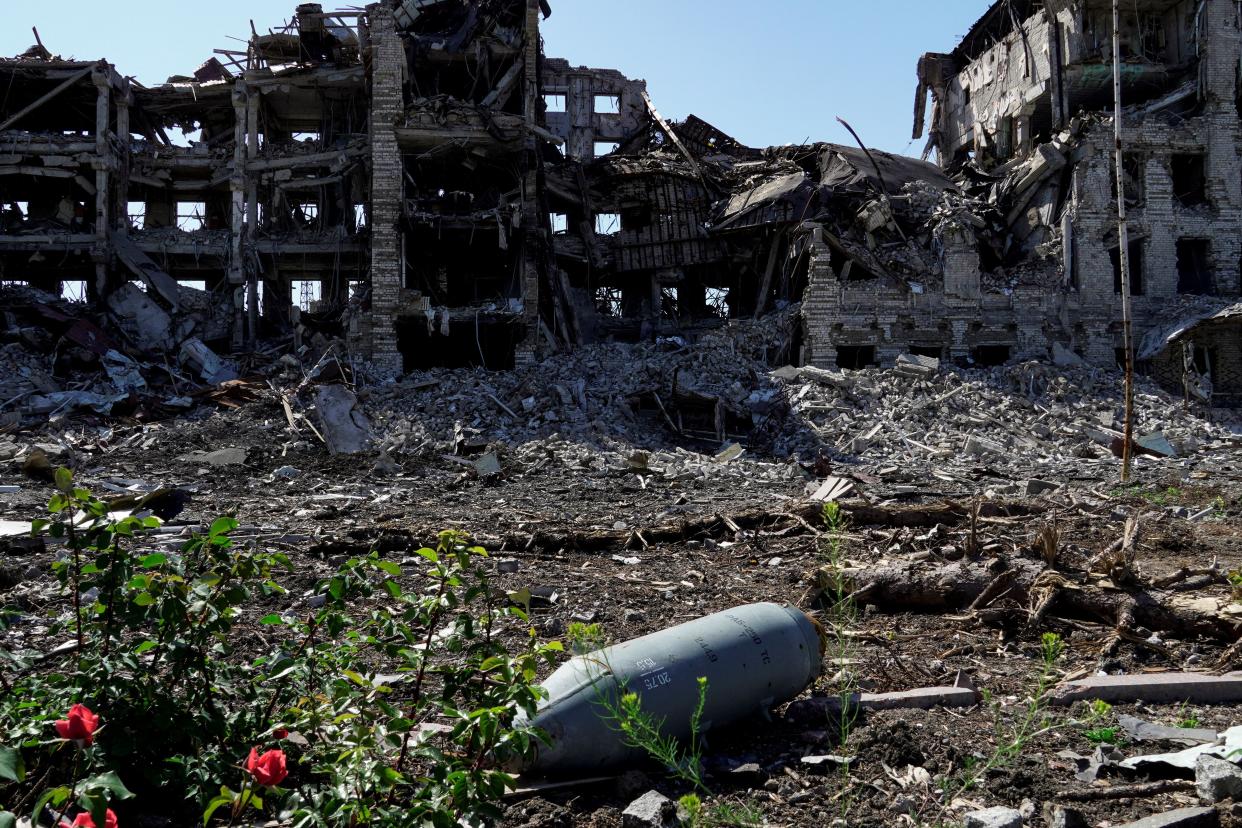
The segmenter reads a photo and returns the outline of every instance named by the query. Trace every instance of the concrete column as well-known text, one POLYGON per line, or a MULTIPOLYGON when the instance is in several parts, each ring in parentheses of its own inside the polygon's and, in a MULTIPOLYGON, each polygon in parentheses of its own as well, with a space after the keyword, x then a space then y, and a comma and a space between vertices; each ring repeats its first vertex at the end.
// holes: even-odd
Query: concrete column
POLYGON ((91 77, 97 89, 95 136, 95 157, 93 164, 95 171, 95 210, 94 221, 96 242, 95 261, 95 290, 100 297, 105 297, 108 289, 108 271, 110 260, 108 236, 112 220, 110 178, 115 166, 109 135, 111 123, 111 68, 102 62, 91 77))
POLYGON ((397 376, 403 372, 403 361, 399 350, 395 326, 402 287, 403 241, 399 226, 403 193, 403 160, 394 130, 404 113, 405 54, 390 9, 380 3, 367 6, 372 46, 371 108, 371 185, 372 225, 371 246, 372 326, 370 356, 374 369, 382 375, 397 376))
POLYGON ((232 298, 232 316, 231 345, 234 350, 240 350, 247 341, 254 343, 253 329, 247 337, 245 310, 246 283, 245 274, 243 244, 245 229, 246 104, 246 88, 243 82, 234 87, 232 98, 235 118, 234 139, 234 154, 230 179, 231 206, 230 211, 230 235, 229 242, 230 256, 227 274, 230 294, 232 298))

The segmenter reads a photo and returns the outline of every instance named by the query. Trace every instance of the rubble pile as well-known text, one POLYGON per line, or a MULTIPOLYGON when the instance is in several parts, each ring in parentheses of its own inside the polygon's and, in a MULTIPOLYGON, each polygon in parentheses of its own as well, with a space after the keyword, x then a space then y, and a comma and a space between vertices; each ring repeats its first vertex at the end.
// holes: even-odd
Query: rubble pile
MULTIPOLYGON (((782 316, 753 323, 738 323, 693 345, 676 342, 593 345, 547 360, 532 369, 497 374, 463 369, 418 372, 393 385, 365 392, 365 403, 391 456, 429 457, 496 452, 524 465, 556 460, 570 467, 654 472, 669 476, 735 476, 752 480, 793 481, 808 475, 818 458, 833 457, 837 474, 851 474, 896 494, 984 488, 996 496, 1045 494, 1066 482, 1113 478, 1124 425, 1119 373, 1033 362, 988 369, 941 366, 936 359, 906 356, 894 368, 841 371, 788 367, 772 370, 762 357, 780 345, 782 316), (712 419, 722 408, 726 426, 714 433, 712 419)), ((1242 421, 1234 410, 1190 408, 1148 380, 1139 382, 1135 400, 1135 433, 1139 462, 1187 471, 1204 462, 1225 466, 1242 441, 1242 421)))

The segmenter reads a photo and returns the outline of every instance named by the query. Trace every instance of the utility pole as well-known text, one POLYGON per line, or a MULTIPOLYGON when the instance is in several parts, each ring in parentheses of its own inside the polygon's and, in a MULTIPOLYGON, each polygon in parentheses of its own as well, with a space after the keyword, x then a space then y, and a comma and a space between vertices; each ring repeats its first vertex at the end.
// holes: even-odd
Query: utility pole
POLYGON ((1122 485, 1130 483, 1133 448, 1134 348, 1133 343, 1131 305, 1129 239, 1125 190, 1125 171, 1122 135, 1122 102, 1120 33, 1120 0, 1113 0, 1113 65, 1116 172, 1119 224, 1119 252, 1125 357, 1125 371, 1124 394, 1125 399, 1124 434, 1121 479, 1122 485))

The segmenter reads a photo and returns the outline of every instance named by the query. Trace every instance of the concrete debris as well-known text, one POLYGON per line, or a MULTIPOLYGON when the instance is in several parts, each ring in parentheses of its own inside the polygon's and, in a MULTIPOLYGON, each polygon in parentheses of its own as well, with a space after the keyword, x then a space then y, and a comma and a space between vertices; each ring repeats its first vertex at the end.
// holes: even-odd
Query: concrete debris
POLYGON ((1118 826, 1118 828, 1220 828, 1220 818, 1216 809, 1211 807, 1193 807, 1179 809, 1147 817, 1143 819, 1118 826))
POLYGON ((209 385, 217 385, 227 381, 238 379, 238 374, 236 368, 218 356, 199 339, 191 338, 182 342, 179 354, 180 363, 209 385))
POLYGON ((1196 760, 1195 769, 1196 790, 1202 802, 1214 804, 1227 799, 1242 801, 1242 769, 1232 762, 1216 758, 1212 756, 1202 755, 1196 760))
POLYGON ((316 414, 329 450, 333 454, 358 454, 370 449, 373 441, 371 426, 368 418, 358 403, 357 397, 344 385, 322 385, 315 390, 314 399, 316 414))
POLYGON ((676 803, 653 789, 628 805, 622 813, 622 828, 672 828, 679 824, 676 803))
POLYGON ((1242 756, 1242 726, 1236 726, 1223 731, 1215 743, 1198 745, 1175 753, 1133 756, 1124 760, 1120 763, 1122 767, 1151 773, 1176 769, 1187 771, 1194 770, 1200 758, 1204 756, 1232 760, 1242 756))
POLYGON ((1185 673, 1168 672, 1136 675, 1096 676, 1067 682, 1054 690, 1050 700, 1055 704, 1067 705, 1077 701, 1098 699, 1112 703, 1136 702, 1156 703, 1233 704, 1242 703, 1242 672, 1218 676, 1200 673, 1185 673))
POLYGON ((114 350, 110 350, 102 357, 101 362, 104 370, 118 391, 123 392, 140 392, 145 390, 147 386, 137 363, 128 357, 114 350))
POLYGON ((1217 731, 1211 729, 1178 727, 1162 725, 1142 720, 1127 714, 1117 714, 1117 722, 1129 739, 1136 742, 1151 741, 1167 741, 1192 746, 1197 744, 1214 743, 1219 737, 1217 731))
POLYGON ((186 461, 219 467, 241 465, 246 462, 248 454, 245 448, 224 448, 209 452, 195 452, 181 456, 179 459, 186 461))
POLYGON ((1022 828, 1024 821, 1020 811, 999 806, 966 814, 964 821, 965 828, 1022 828))

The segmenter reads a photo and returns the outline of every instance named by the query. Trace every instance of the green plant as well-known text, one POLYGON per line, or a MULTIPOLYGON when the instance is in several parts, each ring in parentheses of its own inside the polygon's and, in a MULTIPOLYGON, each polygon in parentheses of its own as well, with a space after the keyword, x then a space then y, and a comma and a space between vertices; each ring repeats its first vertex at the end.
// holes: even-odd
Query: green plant
POLYGON ((1094 744, 1108 744, 1115 745, 1119 743, 1117 736, 1119 728, 1115 727, 1099 727, 1085 730, 1083 734, 1088 741, 1094 744))
MULTIPOLYGON (((672 736, 665 735, 665 720, 643 709, 641 695, 634 692, 624 692, 618 697, 602 684, 596 686, 596 702, 604 719, 619 732, 625 745, 642 751, 661 764, 672 777, 692 789, 678 801, 689 828, 752 828, 763 824, 763 814, 750 805, 736 806, 726 803, 716 803, 707 808, 701 797, 712 793, 703 780, 702 751, 702 717, 705 709, 709 687, 706 677, 698 677, 697 682, 697 699, 689 721, 690 737, 685 745, 672 736)), ((602 631, 586 627, 571 631, 571 641, 575 633, 591 633, 589 640, 602 641, 602 631)), ((623 679, 619 686, 624 687, 626 683, 623 679)))
MULTIPOLYGON (((823 504, 820 516, 827 530, 819 545, 821 562, 820 583, 825 608, 822 614, 830 658, 837 665, 836 682, 838 712, 835 722, 839 751, 846 756, 849 752, 849 740, 860 713, 856 702, 859 686, 857 674, 853 668, 856 647, 853 635, 858 619, 858 611, 854 601, 852 585, 846 573, 847 559, 848 524, 839 503, 830 501, 823 504)), ((850 762, 840 762, 839 767, 840 794, 836 798, 839 819, 847 822, 853 803, 850 762)))
POLYGON ((1176 722, 1176 726, 1184 729, 1195 729, 1200 727, 1201 721, 1197 715, 1189 710, 1188 704, 1184 702, 1179 707, 1176 722))
POLYGON ((1232 589, 1232 599, 1235 601, 1242 601, 1242 570, 1236 570, 1228 573, 1227 577, 1232 589))
POLYGON ((1111 714, 1113 707, 1110 703, 1100 699, 1096 699, 1087 704, 1086 722, 1096 722, 1104 720, 1111 714))
POLYGON ((962 793, 973 788, 991 771, 1006 766, 1021 754, 1031 740, 1057 729, 1046 715, 1048 691, 1056 671, 1056 664, 1064 653, 1065 642, 1057 633, 1042 634, 1040 642, 1040 667, 1027 703, 1012 724, 1005 726, 1001 704, 985 693, 985 703, 991 704, 995 725, 995 746, 991 754, 982 760, 969 759, 955 780, 942 786, 945 808, 962 793))
POLYGON ((61 469, 47 519, 35 521, 32 529, 66 545, 54 568, 69 604, 53 631, 69 633, 72 643, 51 653, 3 653, 0 732, 0 801, 17 813, 46 806, 62 809, 75 797, 103 826, 101 807, 131 795, 128 788, 179 824, 259 808, 293 826, 458 826, 496 818, 500 797, 513 783, 504 763, 530 755, 537 734, 513 724, 518 712, 532 714, 542 692, 535 683, 537 668, 561 649, 538 641, 525 613, 490 588, 482 563, 487 553, 458 532, 443 532, 435 549, 418 550, 423 565, 409 575, 374 552, 349 560, 316 587, 323 605, 303 615, 273 612, 258 619, 264 635, 238 624, 286 593, 273 574, 293 567, 287 557, 236 543, 237 520, 222 517, 174 551, 157 542, 155 518, 118 517, 61 469), (84 702, 101 715, 107 736, 70 758, 62 741, 46 739, 52 720, 73 702, 84 702), (236 778, 246 759, 238 793, 220 783, 236 778))

